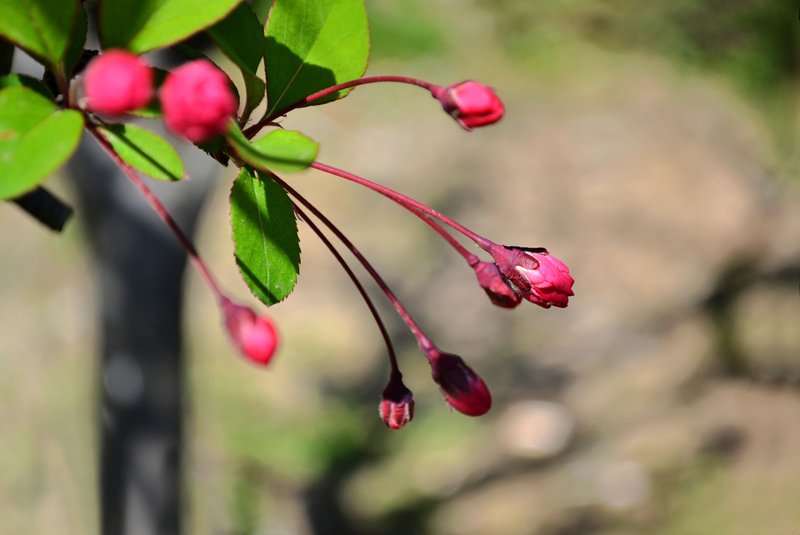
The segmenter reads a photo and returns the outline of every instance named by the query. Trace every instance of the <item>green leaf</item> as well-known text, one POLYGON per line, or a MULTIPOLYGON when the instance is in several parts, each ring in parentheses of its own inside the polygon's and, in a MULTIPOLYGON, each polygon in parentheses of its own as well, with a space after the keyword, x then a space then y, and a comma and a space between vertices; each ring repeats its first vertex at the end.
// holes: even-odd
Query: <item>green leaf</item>
POLYGON ((316 157, 320 145, 316 142, 297 131, 275 130, 252 143, 248 141, 239 128, 233 123, 227 137, 229 144, 244 161, 259 169, 266 170, 298 171, 308 168, 316 157))
POLYGON ((33 188, 63 163, 70 156, 77 146, 83 126, 83 117, 79 112, 72 110, 58 110, 53 102, 28 87, 22 86, 14 86, 0 90, 0 199, 13 198, 33 188))
POLYGON ((168 142, 154 133, 132 125, 117 124, 97 128, 109 142, 121 158, 127 163, 136 169, 158 180, 171 181, 181 180, 185 175, 184 167, 178 154, 168 142))
POLYGON ((189 45, 185 43, 177 43, 170 47, 190 61, 194 61, 202 59, 206 60, 218 67, 215 62, 203 53, 189 45))
POLYGON ((244 124, 252 111, 263 100, 265 93, 265 84, 257 75, 257 70, 264 55, 264 45, 265 39, 262 27, 253 11, 246 3, 242 3, 225 18, 207 31, 226 55, 239 66, 245 82, 246 94, 245 106, 240 123, 244 124))
MULTIPOLYGON (((361 77, 366 70, 369 53, 369 33, 366 13, 363 0, 278 0, 270 12, 266 32, 267 41, 265 53, 267 74, 268 116, 320 90, 361 77)), ((318 104, 344 97, 350 89, 337 92, 313 103, 318 104)))
POLYGON ((223 18, 243 0, 100 0, 98 25, 103 48, 123 48, 139 54, 176 43, 214 24, 223 18))
POLYGON ((195 146, 206 152, 210 154, 215 154, 221 151, 226 147, 225 138, 221 136, 217 136, 208 141, 200 143, 195 143, 195 146))
POLYGON ((0 90, 8 87, 23 86, 33 90, 49 100, 53 99, 53 97, 45 85, 35 78, 25 75, 13 73, 0 78, 0 90))
POLYGON ((56 73, 63 74, 62 62, 69 44, 71 31, 73 27, 78 7, 78 0, 3 0, 0 17, 0 35, 22 48, 56 73))
POLYGON ((88 16, 82 4, 78 8, 74 28, 72 29, 70 41, 64 59, 65 73, 70 74, 81 55, 86 41, 88 30, 88 16))
POLYGON ((260 173, 256 176, 253 170, 244 166, 233 185, 230 196, 231 218, 236 260, 243 278, 255 296, 267 305, 275 304, 289 295, 296 284, 300 261, 300 250, 297 226, 290 199, 282 188, 266 175, 260 173))

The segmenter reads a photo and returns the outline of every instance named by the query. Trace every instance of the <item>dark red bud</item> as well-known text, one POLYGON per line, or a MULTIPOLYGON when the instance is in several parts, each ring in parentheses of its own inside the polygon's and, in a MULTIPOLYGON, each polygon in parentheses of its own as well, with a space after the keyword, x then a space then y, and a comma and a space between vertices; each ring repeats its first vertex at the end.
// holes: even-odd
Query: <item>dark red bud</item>
POLYGON ((380 407, 380 413, 383 420, 387 427, 391 429, 399 429, 411 421, 413 417, 415 404, 412 393, 403 383, 401 377, 400 373, 393 375, 383 392, 380 407))
POLYGON ((270 363, 278 344, 278 335, 271 319, 256 315, 250 308, 234 304, 227 300, 223 305, 225 317, 225 325, 232 340, 243 356, 255 363, 264 366, 270 363))
POLYGON ((450 406, 463 414, 471 416, 479 416, 488 412, 492 404, 491 394, 484 382, 459 356, 443 353, 437 353, 430 358, 433 379, 438 384, 445 399, 450 406))
POLYGON ((483 288, 493 304, 500 307, 513 309, 521 303, 522 297, 512 286, 508 280, 500 272, 496 264, 485 262, 480 262, 474 266, 479 285, 483 288))

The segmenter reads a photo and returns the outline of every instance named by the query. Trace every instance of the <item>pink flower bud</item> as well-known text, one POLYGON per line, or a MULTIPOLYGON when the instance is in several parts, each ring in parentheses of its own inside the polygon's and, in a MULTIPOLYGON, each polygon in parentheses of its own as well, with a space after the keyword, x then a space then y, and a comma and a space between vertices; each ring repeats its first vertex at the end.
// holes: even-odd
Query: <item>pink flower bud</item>
POLYGON ((159 94, 166 127, 174 133, 183 136, 196 143, 206 141, 227 131, 230 118, 235 114, 238 108, 238 102, 230 87, 230 81, 225 73, 206 60, 197 60, 178 67, 168 74, 160 90, 159 94))
POLYGON ((225 316, 225 325, 232 340, 242 354, 254 363, 265 366, 270 363, 278 344, 278 335, 273 323, 269 318, 258 316, 250 308, 234 304, 228 300, 222 303, 225 316))
POLYGON ((549 254, 546 249, 540 248, 505 247, 498 246, 492 253, 502 274, 508 278, 526 300, 545 308, 552 306, 563 308, 567 307, 569 297, 574 295, 572 288, 574 280, 570 275, 568 267, 562 262, 549 254))
POLYGON ((485 262, 479 262, 474 268, 478 279, 479 285, 483 288, 493 304, 500 307, 507 308, 514 308, 520 304, 522 300, 522 296, 515 290, 506 278, 500 272, 496 264, 485 262))
POLYGON ((492 400, 490 392, 483 381, 459 356, 439 352, 430 358, 433 379, 438 384, 445 399, 450 406, 463 414, 471 416, 479 416, 485 414, 491 408, 492 400))
POLYGON ((465 129, 469 131, 474 128, 495 123, 503 117, 505 110, 504 105, 492 89, 474 81, 466 81, 443 88, 437 88, 432 91, 434 97, 440 101, 445 111, 451 115, 465 129))
POLYGON ((411 421, 413 417, 415 404, 412 392, 406 388, 402 381, 402 376, 399 373, 393 374, 386 388, 384 389, 380 406, 380 413, 383 420, 387 427, 391 429, 399 429, 411 421))
POLYGON ((87 100, 86 107, 90 111, 110 116, 120 116, 126 113, 146 106, 153 96, 153 71, 141 58, 126 51, 120 50, 110 50, 93 59, 87 66, 83 82, 84 94, 87 100))

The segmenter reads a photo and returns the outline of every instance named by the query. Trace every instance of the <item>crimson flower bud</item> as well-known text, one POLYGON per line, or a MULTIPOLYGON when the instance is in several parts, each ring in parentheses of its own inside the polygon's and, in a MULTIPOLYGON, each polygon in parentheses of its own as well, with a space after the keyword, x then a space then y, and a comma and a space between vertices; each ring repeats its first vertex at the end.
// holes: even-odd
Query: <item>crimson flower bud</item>
POLYGON ((393 374, 389 382, 383 392, 380 407, 380 414, 386 426, 392 429, 399 429, 411 421, 413 417, 415 404, 412 392, 403 384, 401 373, 393 374))
POLYGON ((443 88, 438 88, 431 92, 441 103, 445 111, 451 115, 464 129, 469 131, 474 128, 495 123, 503 117, 505 110, 503 103, 497 96, 493 89, 474 81, 466 81, 443 88))
POLYGON ((574 295, 572 288, 574 280, 570 275, 568 267, 562 262, 549 254, 545 248, 531 248, 499 246, 492 253, 502 274, 511 282, 526 300, 545 308, 552 306, 563 308, 567 307, 569 297, 574 295))
POLYGON ((203 142, 227 131, 229 121, 238 109, 237 99, 230 87, 230 81, 225 73, 206 60, 197 60, 178 67, 168 74, 159 93, 165 124, 169 130, 196 143, 203 142))
POLYGON ((147 105, 153 96, 153 71, 141 58, 129 52, 121 50, 110 50, 93 59, 87 66, 84 77, 83 86, 87 110, 110 116, 119 116, 147 105))
POLYGON ((232 340, 242 354, 254 363, 265 366, 270 363, 278 344, 278 335, 273 323, 269 318, 256 315, 250 307, 236 305, 227 300, 223 305, 225 320, 225 325, 232 340))
POLYGON ((483 381, 459 356, 438 352, 429 359, 432 369, 433 380, 438 384, 447 403, 453 408, 466 415, 473 416, 479 416, 485 414, 491 408, 492 400, 490 392, 483 381))
POLYGON ((492 303, 499 307, 508 308, 514 308, 520 304, 522 300, 522 296, 514 289, 508 280, 501 274, 499 269, 496 264, 481 261, 473 267, 477 276, 479 284, 485 291, 492 303))

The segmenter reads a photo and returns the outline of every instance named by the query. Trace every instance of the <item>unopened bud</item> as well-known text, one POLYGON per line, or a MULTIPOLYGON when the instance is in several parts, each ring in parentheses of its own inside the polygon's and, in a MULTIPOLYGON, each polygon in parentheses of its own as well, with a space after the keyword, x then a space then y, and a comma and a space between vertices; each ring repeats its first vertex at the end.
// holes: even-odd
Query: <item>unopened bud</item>
POLYGON ((230 87, 230 81, 225 73, 206 60, 197 60, 174 69, 166 78, 159 93, 165 124, 169 130, 196 143, 207 141, 227 131, 230 119, 238 109, 238 102, 230 87))
POLYGON ((129 52, 121 50, 110 50, 95 58, 87 65, 83 81, 84 95, 86 99, 86 109, 96 113, 111 116, 119 116, 147 105, 153 96, 153 71, 141 58, 129 52))
POLYGON ((430 358, 433 379, 438 384, 445 399, 450 406, 463 414, 471 416, 479 416, 488 412, 492 404, 491 394, 484 382, 459 356, 439 352, 430 358))
POLYGON ((278 335, 272 321, 266 317, 258 316, 248 307, 237 305, 227 301, 222 304, 225 317, 225 325, 232 340, 242 354, 254 363, 265 366, 270 363, 278 344, 278 335))
POLYGON ((526 300, 545 308, 552 306, 563 308, 567 307, 569 297, 574 295, 572 288, 575 280, 570 276, 568 267, 562 262, 549 254, 546 249, 499 246, 490 252, 496 261, 501 273, 510 280, 526 300))
POLYGON ((507 308, 514 308, 520 304, 522 300, 522 296, 514 289, 506 277, 501 274, 496 264, 485 262, 479 262, 474 268, 480 286, 483 288, 493 304, 500 307, 507 308))
POLYGON ((401 374, 393 374, 388 384, 383 392, 380 407, 380 413, 383 420, 387 427, 391 429, 399 429, 411 421, 413 417, 415 404, 412 392, 402 383, 401 374))
POLYGON ((474 81, 466 81, 443 88, 437 88, 432 91, 434 97, 440 101, 445 111, 451 115, 464 129, 469 130, 478 127, 495 123, 503 117, 505 110, 503 103, 491 88, 474 81))

